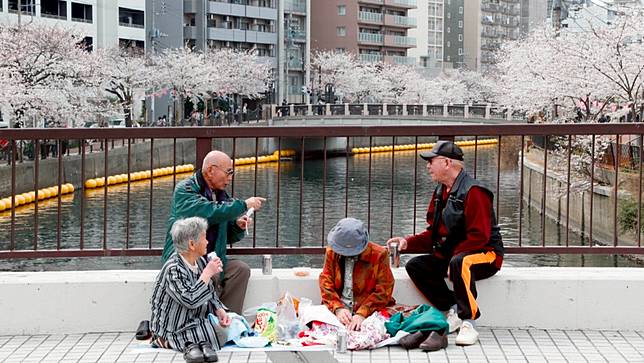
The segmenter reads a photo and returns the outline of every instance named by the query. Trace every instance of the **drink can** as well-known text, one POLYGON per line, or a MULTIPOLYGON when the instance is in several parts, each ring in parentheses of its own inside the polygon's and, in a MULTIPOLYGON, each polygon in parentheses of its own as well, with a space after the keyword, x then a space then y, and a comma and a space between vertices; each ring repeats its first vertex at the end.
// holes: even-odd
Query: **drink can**
POLYGON ((347 334, 345 330, 338 330, 337 335, 337 340, 336 349, 337 353, 346 353, 347 351, 347 334))
POLYGON ((272 256, 270 255, 263 255, 262 262, 262 271, 263 275, 271 275, 272 273, 272 256))
POLYGON ((398 242, 391 242, 388 247, 389 249, 390 264, 392 268, 394 268, 392 267, 398 268, 400 264, 400 252, 398 248, 399 244, 398 242))

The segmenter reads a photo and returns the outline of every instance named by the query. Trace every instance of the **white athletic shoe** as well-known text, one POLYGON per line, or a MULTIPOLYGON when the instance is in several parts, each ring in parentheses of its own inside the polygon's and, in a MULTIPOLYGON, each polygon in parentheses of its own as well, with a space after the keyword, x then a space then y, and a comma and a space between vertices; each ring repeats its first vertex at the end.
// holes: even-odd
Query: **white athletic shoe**
POLYGON ((455 341, 456 345, 463 346, 467 346, 475 344, 477 342, 479 334, 476 330, 471 323, 466 321, 462 324, 459 332, 457 336, 455 341))
POLYGON ((446 319, 449 325, 449 332, 450 334, 460 329, 462 322, 462 321, 458 316, 454 309, 449 309, 448 313, 447 311, 446 319))

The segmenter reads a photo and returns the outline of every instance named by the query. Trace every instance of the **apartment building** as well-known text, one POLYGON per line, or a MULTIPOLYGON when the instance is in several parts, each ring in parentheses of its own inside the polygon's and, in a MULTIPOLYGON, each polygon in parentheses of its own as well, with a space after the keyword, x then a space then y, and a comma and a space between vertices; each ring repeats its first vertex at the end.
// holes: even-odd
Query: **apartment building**
MULTIPOLYGON (((521 0, 459 0, 463 5, 463 19, 464 23, 463 36, 463 45, 461 57, 456 60, 455 66, 464 66, 471 70, 484 71, 488 70, 494 61, 494 53, 504 40, 516 40, 520 37, 521 0)), ((452 6, 449 11, 455 11, 452 6)), ((456 11, 460 11, 460 5, 456 11)), ((451 0, 452 4, 457 1, 451 0)))
POLYGON ((300 102, 309 95, 302 92, 302 86, 308 85, 307 67, 310 51, 309 24, 309 0, 187 0, 181 1, 159 0, 145 0, 150 28, 148 32, 149 42, 148 51, 152 52, 166 48, 174 48, 186 45, 198 50, 226 48, 245 50, 252 50, 273 68, 276 81, 271 87, 272 101, 277 102, 285 99, 289 102, 300 102))
POLYGON ((544 25, 548 16, 547 7, 547 0, 521 0, 521 4, 520 11, 521 9, 520 31, 521 35, 527 35, 531 31, 540 26, 544 25))
POLYGON ((443 69, 444 51, 444 0, 428 0, 428 10, 427 27, 428 37, 427 44, 428 48, 427 57, 422 63, 424 67, 443 69))
POLYGON ((445 0, 443 24, 444 33, 443 34, 443 60, 447 68, 460 68, 465 66, 467 56, 464 51, 465 35, 469 29, 471 33, 475 24, 465 23, 465 3, 472 0, 445 0))
POLYGON ((429 0, 417 0, 416 8, 408 10, 408 16, 415 20, 416 26, 408 30, 408 35, 416 40, 416 47, 408 49, 407 56, 415 59, 415 63, 418 65, 422 65, 427 62, 429 50, 429 0))
POLYGON ((0 23, 25 24, 32 22, 42 22, 77 29, 85 35, 85 41, 89 48, 97 47, 104 48, 118 45, 137 47, 143 49, 145 40, 145 5, 144 0, 1 0, 0 5, 0 23))
POLYGON ((318 50, 332 50, 356 53, 362 61, 369 62, 383 61, 400 64, 416 64, 416 59, 408 56, 408 50, 417 46, 416 39, 408 35, 408 30, 417 27, 416 19, 409 16, 408 11, 416 8, 416 0, 312 0, 312 12, 315 16, 311 21, 311 28, 312 48, 318 50))

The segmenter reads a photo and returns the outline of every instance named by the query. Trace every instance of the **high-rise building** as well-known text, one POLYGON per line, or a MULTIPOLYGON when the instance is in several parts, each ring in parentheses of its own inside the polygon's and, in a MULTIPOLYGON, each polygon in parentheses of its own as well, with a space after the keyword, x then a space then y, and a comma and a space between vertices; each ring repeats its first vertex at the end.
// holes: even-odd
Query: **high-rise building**
POLYGON ((521 0, 521 17, 520 24, 521 34, 525 35, 537 27, 544 25, 548 16, 547 7, 547 0, 521 0))
POLYGON ((442 69, 444 57, 444 10, 444 0, 428 0, 428 19, 427 17, 428 47, 427 58, 422 62, 425 67, 442 69))
MULTIPOLYGON (((444 14, 443 52, 445 65, 449 68, 460 68, 465 66, 466 62, 466 55, 464 49, 465 35, 468 30, 471 32, 475 29, 476 23, 470 24, 465 22, 465 3, 472 0, 446 0, 444 14)), ((470 36, 474 37, 475 33, 470 36)), ((470 21, 474 22, 474 18, 470 21)))
POLYGON ((408 35, 408 30, 416 27, 416 19, 409 16, 408 11, 416 8, 416 0, 312 0, 312 11, 315 15, 311 22, 312 48, 318 50, 332 50, 350 52, 357 54, 360 60, 368 62, 382 61, 400 64, 416 64, 416 59, 408 56, 407 50, 416 47, 416 39, 408 35))
POLYGON ((462 64, 471 70, 484 71, 488 69, 494 61, 494 52, 499 48, 501 43, 506 40, 515 40, 519 38, 520 32, 521 6, 519 0, 465 0, 464 5, 464 21, 465 25, 463 37, 462 64))
POLYGON ((145 0, 39 0, 0 0, 0 23, 26 24, 32 22, 39 22, 71 28, 78 30, 85 36, 85 43, 91 48, 96 47, 105 48, 118 45, 144 48, 145 34, 145 0))
POLYGON ((225 48, 252 50, 264 61, 272 65, 275 82, 271 91, 273 101, 302 102, 308 95, 302 92, 302 86, 307 86, 310 42, 309 28, 310 16, 309 0, 186 0, 182 1, 160 0, 146 0, 149 28, 148 34, 149 44, 148 50, 153 52, 165 48, 176 48, 186 45, 198 50, 225 48))
POLYGON ((408 49, 407 53, 408 57, 414 58, 416 64, 425 65, 429 51, 429 0, 417 0, 417 8, 408 10, 408 16, 414 20, 416 24, 416 28, 411 28, 407 31, 409 36, 416 39, 416 47, 408 49))

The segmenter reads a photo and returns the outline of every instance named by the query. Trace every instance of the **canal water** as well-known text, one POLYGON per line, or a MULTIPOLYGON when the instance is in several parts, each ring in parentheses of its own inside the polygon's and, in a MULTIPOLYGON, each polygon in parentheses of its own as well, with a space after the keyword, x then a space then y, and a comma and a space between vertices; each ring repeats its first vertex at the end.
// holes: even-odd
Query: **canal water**
MULTIPOLYGON (((369 223, 371 240, 382 244, 392 235, 405 235, 425 228, 425 211, 434 186, 426 170, 426 163, 412 152, 397 152, 393 159, 391 153, 352 156, 326 159, 326 176, 323 159, 306 159, 303 165, 297 160, 269 164, 239 167, 234 180, 234 196, 241 198, 257 195, 268 198, 264 208, 255 215, 255 225, 240 246, 283 246, 322 246, 329 230, 335 222, 346 215, 361 219, 369 223), (348 186, 348 204, 344 201, 348 186), (414 189, 416 189, 416 202, 414 207, 414 189), (279 202, 279 226, 277 211, 279 202)), ((539 212, 523 207, 521 234, 519 239, 520 189, 520 173, 516 152, 503 150, 500 171, 497 167, 497 146, 479 147, 476 162, 476 176, 496 191, 498 175, 499 190, 497 215, 505 245, 514 245, 538 245, 542 243, 541 219, 539 212)), ((155 179, 150 194, 150 181, 136 182, 131 185, 129 196, 129 248, 162 247, 165 241, 166 225, 174 182, 170 176, 155 179)), ((147 257, 119 257, 0 260, 0 270, 8 271, 127 269, 159 269, 159 256, 147 257)), ((506 255, 505 266, 639 266, 634 261, 618 256, 590 255, 506 255)), ((124 248, 127 230, 126 210, 128 203, 127 185, 109 187, 107 195, 107 235, 106 244, 108 248, 124 248)), ((104 194, 103 189, 86 191, 84 211, 84 248, 103 248, 104 194)), ((60 248, 78 248, 80 244, 80 211, 81 195, 78 191, 62 198, 60 221, 60 248)), ((40 204, 38 216, 38 249, 56 249, 58 202, 54 199, 40 204)), ((15 229, 17 249, 32 249, 34 240, 34 205, 16 210, 15 229)), ((323 256, 273 256, 273 267, 322 266, 323 256)), ((566 229, 546 219, 546 245, 565 245, 566 229)), ((10 237, 10 214, 4 211, 0 216, 0 249, 8 250, 10 237)), ((472 175, 474 168, 474 148, 465 148, 466 167, 472 175)), ((238 256, 254 267, 260 267, 260 256, 238 256)), ((570 232, 569 236, 570 246, 585 243, 580 236, 570 232)), ((403 255, 403 263, 413 256, 403 255)), ((189 175, 177 175, 177 181, 189 175)))

